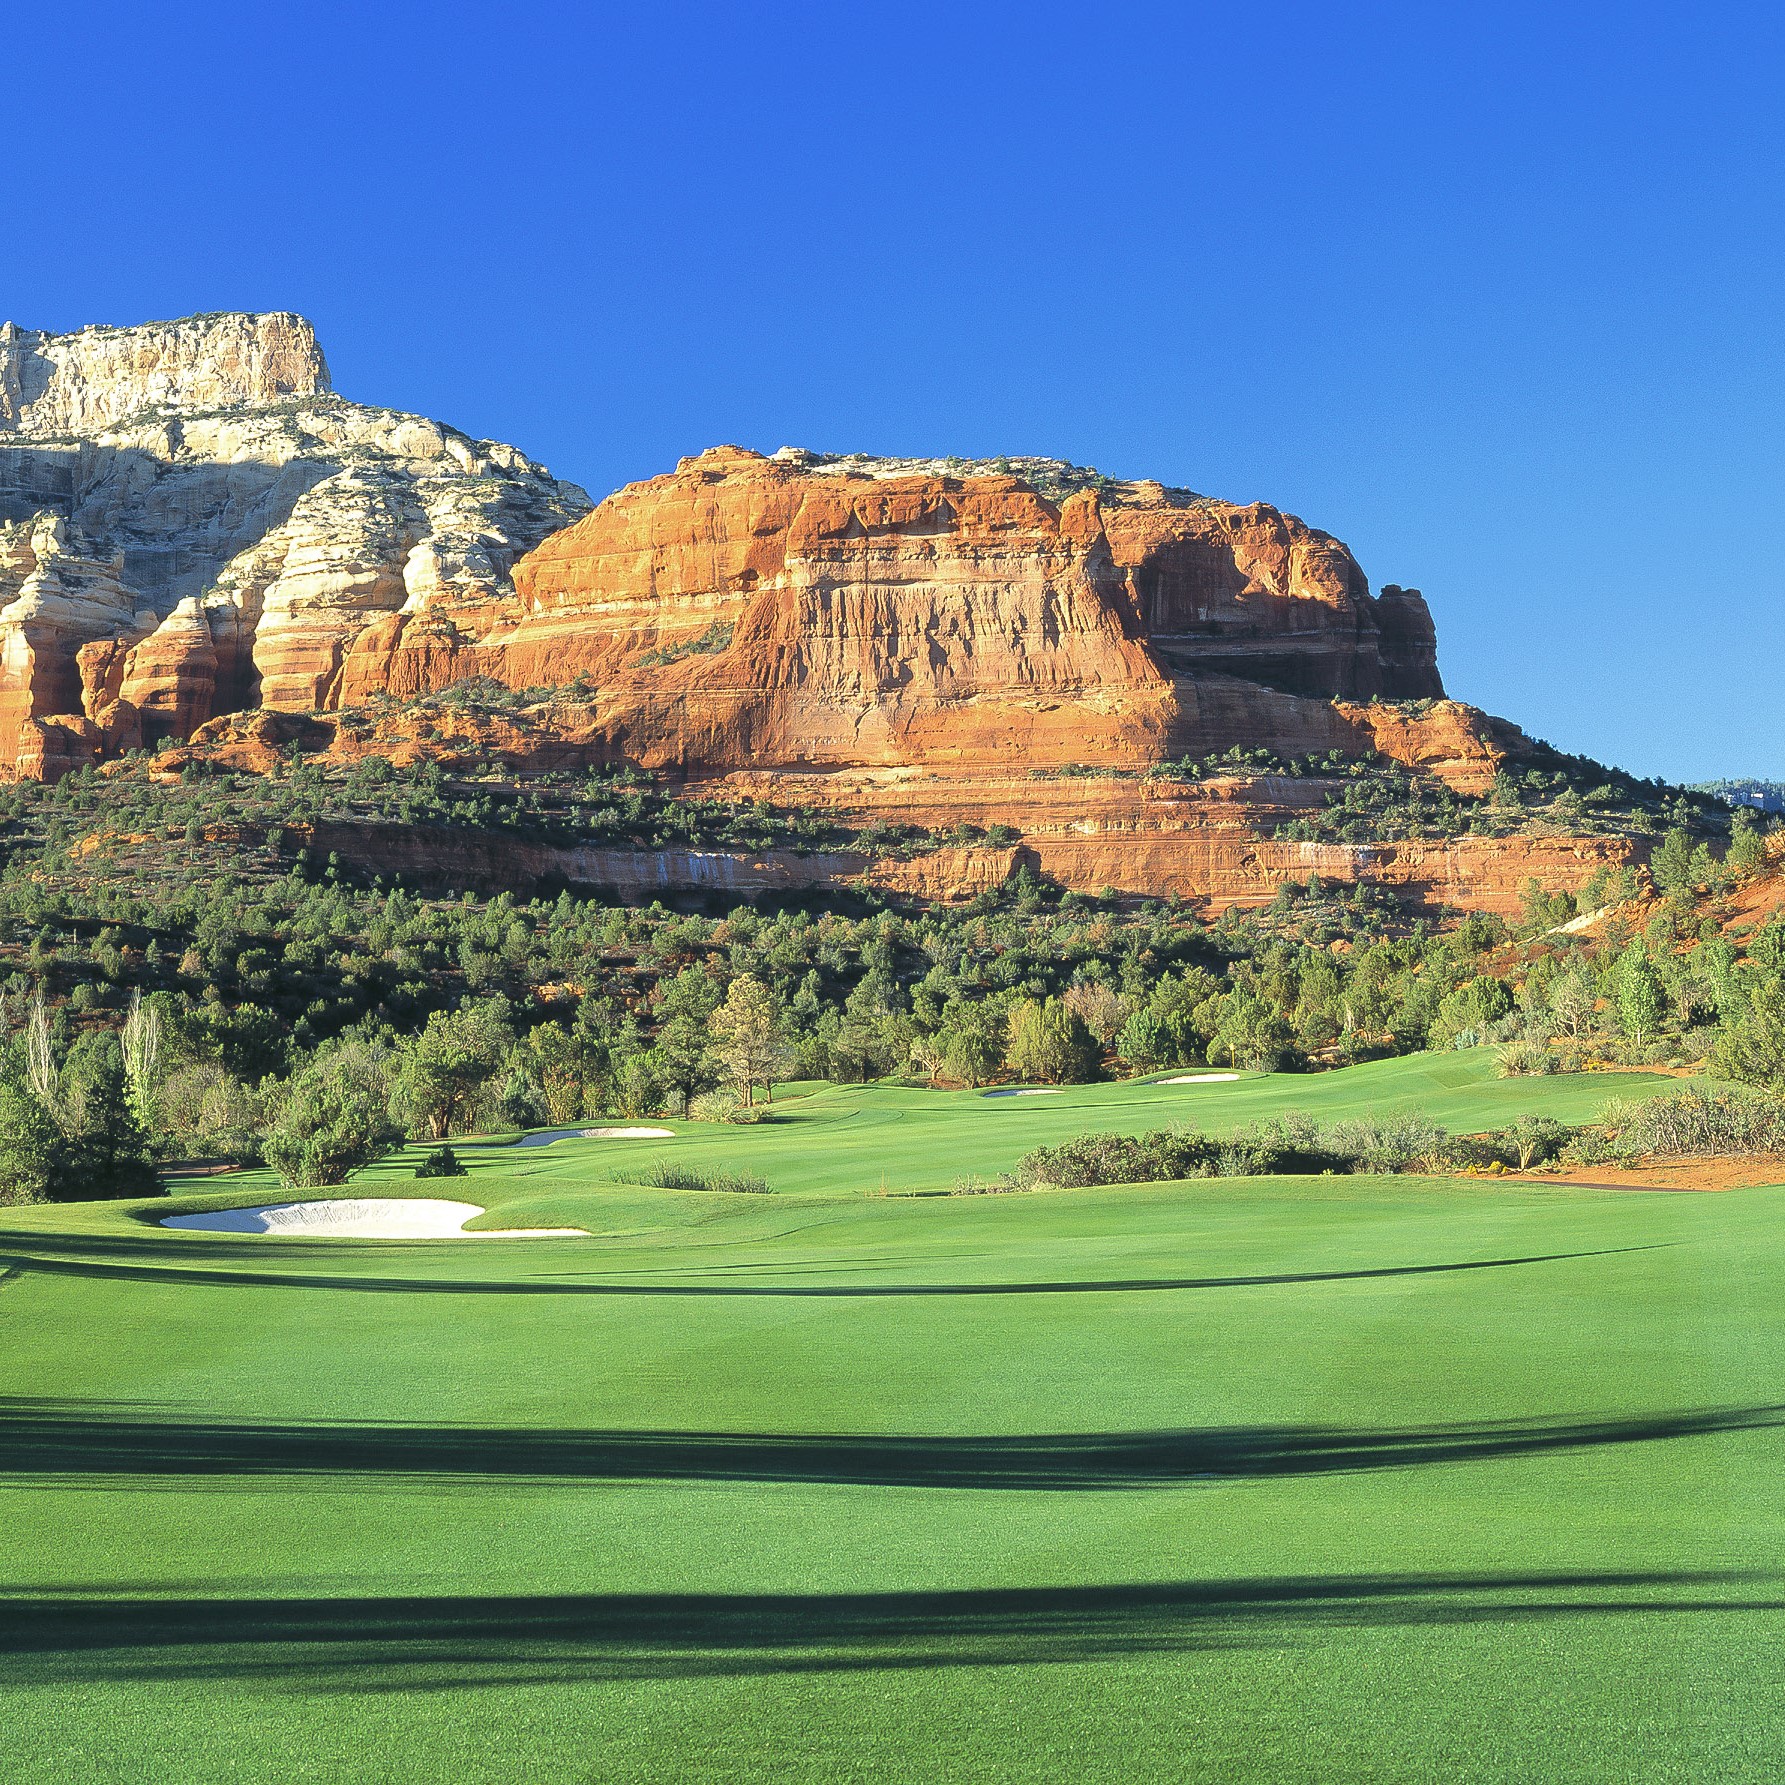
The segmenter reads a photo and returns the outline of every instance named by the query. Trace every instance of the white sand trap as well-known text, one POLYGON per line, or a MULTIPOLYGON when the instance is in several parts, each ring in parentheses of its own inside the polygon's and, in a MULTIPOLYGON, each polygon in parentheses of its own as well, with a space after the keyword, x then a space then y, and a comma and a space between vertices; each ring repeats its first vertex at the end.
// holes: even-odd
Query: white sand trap
POLYGON ((618 1139, 622 1140, 674 1138, 674 1131, 658 1126, 611 1126, 607 1127, 573 1128, 543 1131, 524 1136, 517 1144, 524 1147, 552 1144, 560 1139, 618 1139))
POLYGON ((1242 1076, 1235 1072, 1210 1072, 1206 1073, 1181 1075, 1167 1078, 1156 1082, 1166 1084, 1187 1084, 1237 1081, 1242 1076))
POLYGON ((1023 1089, 1000 1089, 988 1091, 984 1094, 989 1097, 1026 1097, 1063 1094, 1061 1088, 1027 1088, 1023 1089))
POLYGON ((572 1228, 465 1232, 463 1223, 485 1212, 479 1205, 440 1199, 337 1198, 223 1209, 202 1213, 164 1217, 160 1223, 164 1227, 274 1236, 313 1236, 387 1239, 454 1238, 587 1237, 584 1230, 572 1228))

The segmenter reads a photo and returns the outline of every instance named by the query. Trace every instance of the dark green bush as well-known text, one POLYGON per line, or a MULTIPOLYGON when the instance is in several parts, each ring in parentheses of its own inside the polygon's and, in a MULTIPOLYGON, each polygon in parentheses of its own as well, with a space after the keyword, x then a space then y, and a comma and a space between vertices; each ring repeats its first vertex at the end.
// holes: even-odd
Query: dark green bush
POLYGON ((450 1145, 444 1145, 431 1151, 418 1163, 413 1174, 416 1179, 439 1179, 463 1177, 467 1175, 467 1170, 450 1145))
POLYGON ((1204 1136, 1179 1130, 1160 1130, 1138 1137, 1114 1133, 1088 1133, 1053 1147, 1036 1148, 1018 1161, 1017 1178, 1028 1183, 1048 1183, 1064 1188, 1107 1184, 1172 1180, 1211 1175, 1218 1159, 1218 1148, 1204 1136))

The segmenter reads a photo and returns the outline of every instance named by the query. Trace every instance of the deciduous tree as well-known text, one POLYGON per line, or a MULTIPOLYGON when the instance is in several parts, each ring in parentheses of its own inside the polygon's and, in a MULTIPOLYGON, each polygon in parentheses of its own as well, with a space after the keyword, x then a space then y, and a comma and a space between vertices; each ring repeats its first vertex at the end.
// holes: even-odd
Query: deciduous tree
POLYGON ((773 994, 755 975, 743 974, 732 980, 724 1001, 712 1017, 715 1056, 725 1077, 738 1092, 745 1107, 753 1106, 756 1089, 760 1086, 771 1103, 773 1081, 783 1073, 788 1051, 781 1033, 773 994))

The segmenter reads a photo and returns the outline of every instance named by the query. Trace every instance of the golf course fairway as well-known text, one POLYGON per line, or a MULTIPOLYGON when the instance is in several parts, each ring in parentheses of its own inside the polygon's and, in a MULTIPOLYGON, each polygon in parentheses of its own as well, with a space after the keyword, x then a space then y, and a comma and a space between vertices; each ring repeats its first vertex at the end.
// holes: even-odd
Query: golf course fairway
MULTIPOLYGON (((378 1241, 166 1230, 165 1213, 277 1201, 272 1176, 254 1171, 169 1200, 0 1210, 1 1706, 8 1780, 1402 1780, 1773 1781, 1785 1770, 1785 1188, 1670 1195, 1409 1176, 1245 1179, 999 1195, 932 1194, 1086 1128, 1232 1124, 1294 1107, 1326 1118, 1416 1107, 1459 1132, 1535 1111, 1572 1119, 1667 1080, 1495 1080, 1489 1062, 1453 1054, 1297 1079, 1077 1088, 1042 1099, 831 1086, 754 1129, 672 1124, 671 1138, 461 1148, 471 1173, 449 1187, 493 1228, 584 1227, 589 1238, 378 1241), (771 1194, 666 1191, 611 1176, 665 1159, 759 1173, 771 1194)), ((356 1175, 344 1195, 417 1195, 414 1153, 356 1175)))

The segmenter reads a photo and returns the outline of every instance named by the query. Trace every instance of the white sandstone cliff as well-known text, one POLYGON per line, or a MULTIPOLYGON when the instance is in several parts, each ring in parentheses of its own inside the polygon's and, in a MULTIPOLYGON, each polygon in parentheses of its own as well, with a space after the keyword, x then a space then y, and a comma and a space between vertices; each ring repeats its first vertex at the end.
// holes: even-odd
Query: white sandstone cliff
POLYGON ((514 604, 509 572, 514 559, 589 509, 588 496, 503 444, 475 440, 427 419, 337 398, 311 326, 298 316, 227 314, 57 336, 0 326, 0 774, 50 772, 136 742, 183 735, 216 714, 255 704, 304 709, 331 704, 346 647, 374 619, 443 602, 503 625, 514 604))

